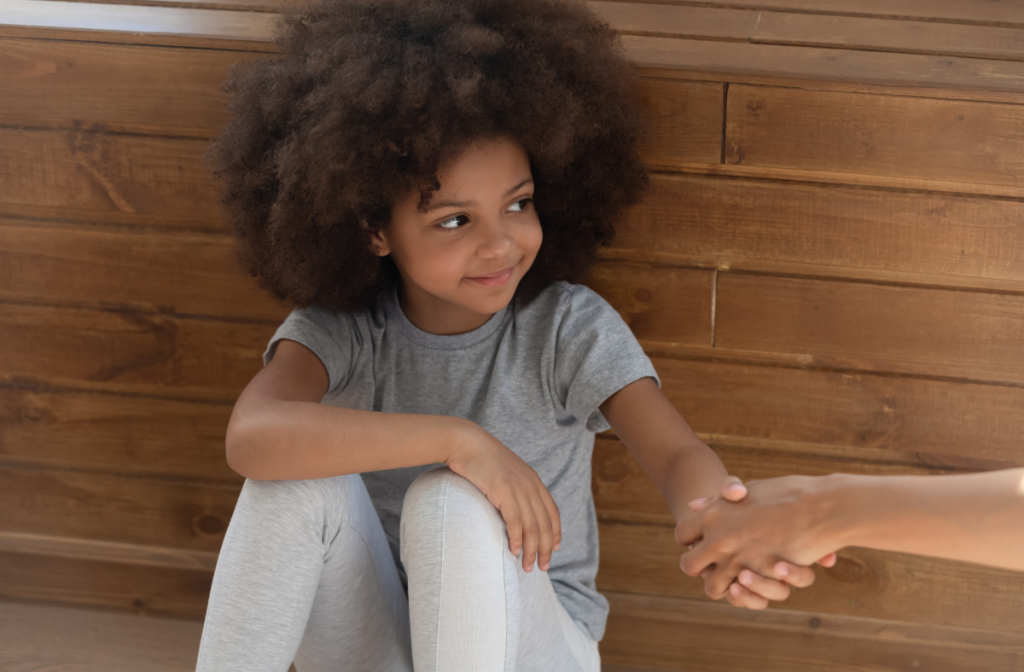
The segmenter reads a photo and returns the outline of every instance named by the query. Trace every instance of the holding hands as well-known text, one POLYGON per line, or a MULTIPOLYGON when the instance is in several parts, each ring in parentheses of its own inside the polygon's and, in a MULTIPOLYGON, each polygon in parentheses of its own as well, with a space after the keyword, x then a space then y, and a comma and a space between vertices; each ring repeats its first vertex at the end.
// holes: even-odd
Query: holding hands
POLYGON ((791 587, 806 587, 814 582, 814 572, 808 565, 816 562, 829 568, 837 562, 833 551, 839 546, 815 534, 822 516, 828 514, 807 506, 807 500, 813 492, 815 479, 796 476, 744 483, 735 477, 727 477, 723 483, 719 497, 690 501, 691 512, 681 517, 675 529, 675 540, 691 549, 681 557, 681 568, 687 575, 704 577, 706 593, 715 600, 725 596, 732 605, 756 609, 765 609, 769 600, 780 601, 788 598, 791 587))

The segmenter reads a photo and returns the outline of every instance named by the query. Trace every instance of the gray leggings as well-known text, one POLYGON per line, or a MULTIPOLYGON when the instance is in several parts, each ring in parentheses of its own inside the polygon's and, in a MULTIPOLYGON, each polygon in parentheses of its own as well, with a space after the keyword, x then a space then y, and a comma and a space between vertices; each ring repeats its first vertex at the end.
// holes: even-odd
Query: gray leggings
POLYGON ((408 575, 409 595, 407 599, 380 522, 359 475, 303 481, 246 481, 224 541, 215 571, 196 672, 285 672, 293 660, 299 672, 463 672, 503 672, 553 670, 575 672, 601 672, 596 642, 560 606, 546 572, 525 573, 509 549, 502 517, 476 487, 444 467, 419 476, 406 494, 401 523, 401 556, 408 575))

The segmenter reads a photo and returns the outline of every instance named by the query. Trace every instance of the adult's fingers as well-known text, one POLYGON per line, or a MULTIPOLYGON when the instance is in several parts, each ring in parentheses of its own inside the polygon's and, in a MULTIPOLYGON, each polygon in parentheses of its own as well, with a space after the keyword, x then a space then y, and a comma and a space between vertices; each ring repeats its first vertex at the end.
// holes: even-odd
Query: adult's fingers
POLYGON ((781 581, 765 577, 749 569, 744 569, 739 574, 737 578, 738 583, 751 592, 771 601, 782 601, 786 599, 790 596, 790 586, 781 581))
POLYGON ((764 610, 768 605, 768 600, 765 598, 752 592, 737 582, 730 585, 726 598, 731 605, 742 608, 746 608, 754 610, 764 610))
POLYGON ((739 478, 734 476, 727 476, 723 481, 720 491, 723 498, 733 502, 739 501, 746 497, 747 493, 747 489, 739 478))
POLYGON ((708 596, 716 600, 726 596, 729 587, 736 578, 741 568, 728 565, 721 567, 717 565, 709 571, 705 570, 702 574, 705 582, 705 591, 708 596))
POLYGON ((813 568, 805 566, 797 565, 784 561, 778 561, 773 567, 773 573, 776 577, 792 586, 800 588, 807 587, 813 584, 815 578, 815 574, 813 568))

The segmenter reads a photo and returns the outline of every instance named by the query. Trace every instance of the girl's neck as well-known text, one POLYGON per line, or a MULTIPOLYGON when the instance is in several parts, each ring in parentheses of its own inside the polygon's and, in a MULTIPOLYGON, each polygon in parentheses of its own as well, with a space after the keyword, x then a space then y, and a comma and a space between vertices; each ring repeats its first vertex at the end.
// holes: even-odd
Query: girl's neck
POLYGON ((437 335, 455 335, 473 331, 484 325, 494 314, 481 314, 425 293, 417 292, 412 297, 406 288, 406 283, 400 283, 398 290, 399 305, 406 318, 416 327, 422 331, 437 335))

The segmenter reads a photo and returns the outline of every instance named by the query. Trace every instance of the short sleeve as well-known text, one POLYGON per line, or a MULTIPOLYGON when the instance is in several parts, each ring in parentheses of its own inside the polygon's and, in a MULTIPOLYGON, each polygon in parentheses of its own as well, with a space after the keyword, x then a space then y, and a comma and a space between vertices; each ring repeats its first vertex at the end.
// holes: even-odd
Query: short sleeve
POLYGON ((283 339, 293 340, 310 349, 322 362, 329 376, 329 385, 328 394, 335 392, 344 386, 347 382, 361 342, 355 321, 351 315, 313 307, 293 310, 277 330, 271 339, 263 356, 264 365, 269 364, 274 355, 278 343, 283 339))
POLYGON ((598 432, 610 427, 598 408, 605 400, 630 383, 645 377, 651 377, 660 385, 660 381, 651 362, 629 328, 616 311, 600 296, 585 286, 567 286, 569 295, 561 307, 563 311, 559 322, 555 361, 555 382, 565 409, 570 415, 585 422, 589 431, 598 432))

